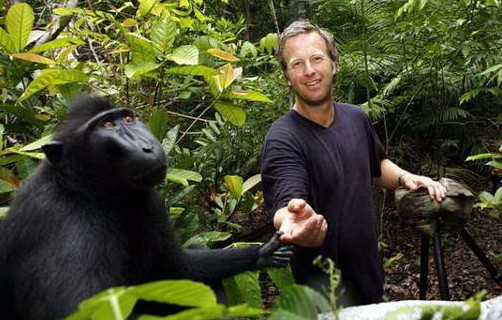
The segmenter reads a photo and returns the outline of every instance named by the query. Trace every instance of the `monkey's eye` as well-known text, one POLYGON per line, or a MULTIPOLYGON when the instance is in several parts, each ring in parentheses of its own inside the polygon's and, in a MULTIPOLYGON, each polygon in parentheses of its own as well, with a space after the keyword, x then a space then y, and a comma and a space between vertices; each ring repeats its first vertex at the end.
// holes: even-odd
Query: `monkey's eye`
POLYGON ((108 121, 104 123, 103 126, 105 128, 110 129, 115 128, 116 124, 115 123, 111 121, 108 121))
POLYGON ((134 117, 130 116, 125 116, 124 118, 124 122, 128 124, 130 124, 134 122, 134 117))

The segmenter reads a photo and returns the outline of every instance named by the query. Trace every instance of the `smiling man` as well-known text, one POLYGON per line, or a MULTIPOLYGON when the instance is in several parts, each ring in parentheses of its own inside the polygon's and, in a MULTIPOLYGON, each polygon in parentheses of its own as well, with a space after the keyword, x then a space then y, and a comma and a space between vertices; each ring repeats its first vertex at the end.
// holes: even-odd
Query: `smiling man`
POLYGON ((285 77, 295 96, 294 106, 271 126, 265 139, 262 158, 262 180, 266 206, 276 228, 284 232, 281 240, 295 245, 295 254, 291 264, 297 283, 305 284, 319 290, 324 290, 328 284, 327 276, 311 262, 319 255, 333 259, 341 272, 342 280, 338 290, 340 304, 347 306, 382 302, 384 277, 382 263, 378 253, 371 193, 371 183, 387 189, 394 189, 400 186, 413 190, 423 187, 428 189, 430 196, 438 201, 443 200, 446 191, 443 186, 427 177, 415 175, 402 169, 389 160, 366 114, 357 106, 333 101, 332 93, 333 77, 337 69, 337 52, 333 44, 333 34, 307 21, 295 21, 280 34, 277 55, 285 77))

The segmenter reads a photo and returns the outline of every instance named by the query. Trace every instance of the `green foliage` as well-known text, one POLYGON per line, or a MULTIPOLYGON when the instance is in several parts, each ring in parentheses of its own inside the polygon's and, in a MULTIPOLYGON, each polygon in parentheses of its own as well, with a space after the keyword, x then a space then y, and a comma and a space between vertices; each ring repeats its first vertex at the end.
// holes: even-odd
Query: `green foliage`
POLYGON ((86 319, 101 320, 119 320, 126 319, 131 313, 135 305, 138 300, 143 300, 176 305, 190 308, 175 315, 167 317, 160 317, 149 315, 142 315, 140 319, 216 319, 224 317, 254 317, 259 316, 262 312, 260 309, 252 308, 245 305, 238 305, 231 307, 226 307, 218 303, 214 292, 207 286, 201 283, 185 280, 165 280, 136 286, 126 287, 117 287, 108 289, 90 298, 83 301, 79 306, 79 310, 64 319, 71 320, 82 320, 86 319))
POLYGON ((480 201, 473 206, 483 209, 490 209, 490 215, 495 218, 500 218, 502 215, 502 187, 500 187, 493 195, 486 191, 482 191, 478 196, 480 201))

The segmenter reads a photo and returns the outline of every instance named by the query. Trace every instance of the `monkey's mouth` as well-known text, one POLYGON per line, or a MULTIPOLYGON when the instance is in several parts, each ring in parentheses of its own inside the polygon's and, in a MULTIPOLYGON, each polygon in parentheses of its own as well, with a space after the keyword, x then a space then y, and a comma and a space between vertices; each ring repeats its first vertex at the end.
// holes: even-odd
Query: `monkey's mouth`
POLYGON ((143 187, 152 187, 164 181, 166 175, 167 167, 165 164, 152 171, 146 172, 145 174, 141 174, 133 177, 133 183, 138 186, 143 187))

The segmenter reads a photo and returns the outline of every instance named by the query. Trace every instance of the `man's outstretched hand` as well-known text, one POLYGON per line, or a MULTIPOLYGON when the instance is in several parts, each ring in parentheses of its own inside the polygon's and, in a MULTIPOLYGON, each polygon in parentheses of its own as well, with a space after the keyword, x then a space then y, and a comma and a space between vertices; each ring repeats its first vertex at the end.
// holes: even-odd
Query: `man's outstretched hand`
POLYGON ((316 213, 306 201, 302 199, 291 199, 286 207, 279 209, 275 216, 280 216, 282 219, 279 230, 283 232, 283 235, 279 239, 285 243, 289 243, 304 247, 317 247, 322 244, 325 238, 328 226, 326 221, 322 215, 316 213))

